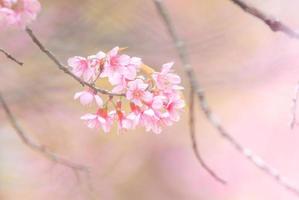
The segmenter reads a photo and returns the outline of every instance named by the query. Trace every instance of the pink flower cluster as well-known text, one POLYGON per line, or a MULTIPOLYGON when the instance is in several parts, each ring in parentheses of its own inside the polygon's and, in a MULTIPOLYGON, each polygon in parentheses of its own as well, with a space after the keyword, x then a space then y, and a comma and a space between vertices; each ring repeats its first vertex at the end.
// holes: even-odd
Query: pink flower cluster
POLYGON ((35 19, 41 8, 41 6, 38 0, 0 0, 0 27, 4 27, 11 26, 15 25, 23 28, 35 19))
POLYGON ((75 94, 74 98, 79 99, 82 105, 88 105, 95 102, 98 110, 94 113, 86 114, 80 118, 86 121, 89 128, 95 128, 100 127, 106 132, 110 131, 116 121, 119 130, 125 130, 134 129, 138 125, 144 126, 147 131, 152 131, 156 133, 160 133, 163 126, 169 126, 180 119, 180 112, 184 109, 185 103, 181 96, 182 85, 180 86, 181 81, 180 77, 172 72, 173 63, 163 64, 161 72, 155 72, 152 68, 150 73, 143 68, 149 67, 143 64, 140 58, 136 57, 131 57, 124 54, 120 54, 121 49, 117 46, 107 53, 101 52, 86 58, 77 56, 68 59, 68 63, 74 75, 91 84, 95 84, 98 79, 106 78, 112 86, 111 93, 120 94, 119 96, 102 96, 91 88, 75 94))

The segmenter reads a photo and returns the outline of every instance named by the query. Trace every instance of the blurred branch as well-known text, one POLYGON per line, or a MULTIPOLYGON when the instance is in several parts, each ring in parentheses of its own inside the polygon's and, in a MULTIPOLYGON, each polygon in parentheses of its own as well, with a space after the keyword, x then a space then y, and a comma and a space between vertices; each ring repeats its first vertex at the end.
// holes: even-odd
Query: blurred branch
POLYGON ((297 104, 299 96, 299 82, 298 82, 295 89, 295 93, 293 98, 292 101, 293 105, 292 103, 292 117, 290 125, 291 129, 293 129, 297 123, 297 118, 296 114, 297 110, 297 104))
POLYGON ((254 16, 262 21, 274 32, 282 32, 288 36, 292 38, 294 38, 299 39, 299 32, 295 31, 291 28, 282 22, 275 18, 267 15, 260 10, 248 4, 241 0, 231 0, 235 5, 239 6, 242 10, 251 15, 254 16))
MULTIPOLYGON (((231 0, 232 2, 238 6, 244 11, 254 16, 262 21, 274 32, 281 32, 292 38, 294 38, 299 39, 299 32, 294 30, 279 20, 267 15, 260 10, 246 3, 241 0, 231 0)), ((299 93, 299 82, 296 88, 295 97, 291 100, 293 101, 292 110, 292 118, 290 126, 292 130, 296 124, 296 117, 297 101, 299 93)))
POLYGON ((185 71, 188 77, 191 87, 194 91, 198 98, 199 103, 201 108, 210 124, 216 129, 218 134, 220 135, 232 145, 235 149, 249 160, 253 164, 259 169, 271 177, 279 184, 295 194, 295 195, 299 196, 299 189, 297 188, 280 175, 277 170, 273 168, 258 156, 254 154, 248 149, 242 146, 218 121, 215 116, 209 105, 205 95, 201 86, 197 80, 193 69, 189 61, 188 55, 183 41, 178 36, 174 26, 167 9, 161 0, 154 0, 157 10, 163 21, 175 45, 182 63, 185 71))
POLYGON ((217 181, 223 184, 226 184, 226 181, 224 180, 213 171, 205 162, 201 156, 200 152, 199 151, 195 134, 196 134, 195 122, 194 107, 194 92, 192 86, 191 88, 189 100, 189 121, 190 135, 192 144, 192 148, 195 155, 195 156, 202 167, 217 181))
POLYGON ((22 141, 22 142, 35 151, 41 154, 50 160, 54 162, 62 165, 71 169, 77 174, 78 171, 82 171, 88 173, 88 169, 86 166, 80 165, 71 161, 68 160, 56 154, 51 151, 46 147, 37 143, 33 142, 18 123, 8 106, 1 93, 0 94, 0 103, 2 106, 5 113, 6 114, 11 125, 14 129, 22 141))
POLYGON ((1 52, 9 59, 21 66, 24 64, 18 60, 10 54, 3 49, 0 48, 0 52, 1 52))
POLYGON ((33 32, 29 27, 26 27, 26 31, 27 33, 35 44, 39 47, 40 50, 44 53, 56 64, 58 68, 68 75, 70 76, 77 81, 83 86, 87 86, 91 88, 96 91, 105 95, 112 96, 125 96, 125 94, 122 94, 112 93, 106 90, 99 88, 95 87, 95 85, 93 84, 91 84, 82 80, 73 74, 67 67, 63 65, 53 53, 45 47, 33 32))

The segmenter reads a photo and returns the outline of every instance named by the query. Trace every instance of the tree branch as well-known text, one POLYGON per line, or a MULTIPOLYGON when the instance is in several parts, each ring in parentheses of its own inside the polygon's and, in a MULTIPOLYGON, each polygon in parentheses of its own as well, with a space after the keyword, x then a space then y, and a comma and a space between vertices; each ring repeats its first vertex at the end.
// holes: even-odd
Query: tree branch
POLYGON ((64 158, 56 154, 51 151, 46 147, 37 143, 33 142, 18 123, 8 106, 1 93, 0 94, 0 104, 1 104, 6 115, 11 125, 24 144, 25 144, 33 150, 43 155, 44 156, 48 159, 54 162, 62 165, 71 169, 76 173, 79 171, 83 171, 87 173, 89 169, 85 166, 75 163, 64 158))
POLYGON ((242 10, 251 15, 254 16, 262 21, 274 32, 282 32, 288 36, 292 38, 294 38, 299 39, 299 32, 295 31, 287 25, 279 20, 264 13, 260 10, 246 3, 241 0, 231 0, 235 5, 239 6, 242 10))
MULTIPOLYGON (((299 32, 294 30, 282 22, 272 17, 267 15, 260 10, 246 3, 241 0, 231 0, 231 1, 242 9, 242 10, 251 15, 254 16, 262 21, 274 32, 281 32, 285 34, 291 38, 294 38, 299 39, 299 32)), ((295 95, 292 100, 292 117, 290 125, 291 129, 293 129, 297 123, 296 120, 297 101, 299 94, 299 82, 296 87, 295 95)))
POLYGON ((291 109, 292 113, 292 117, 290 125, 291 129, 293 129, 297 123, 297 118, 296 114, 297 110, 297 104, 299 96, 299 82, 298 82, 295 89, 295 93, 293 98, 292 101, 292 107, 291 109))
POLYGON ((230 143, 235 149, 249 160, 253 164, 259 169, 271 177, 279 184, 294 194, 299 197, 299 189, 293 185, 289 183, 286 179, 279 174, 277 170, 272 167, 263 160, 258 156, 253 153, 248 149, 242 146, 222 125, 216 118, 214 114, 209 105, 203 90, 196 78, 195 73, 189 61, 188 55, 183 41, 178 36, 169 14, 167 9, 161 0, 154 0, 157 10, 163 21, 175 45, 184 69, 188 77, 191 86, 198 98, 199 103, 202 111, 209 122, 217 131, 217 133, 230 143))
POLYGON ((197 144, 196 135, 195 137, 196 131, 195 125, 194 106, 194 92, 192 86, 191 88, 189 100, 189 120, 190 136, 192 145, 192 149, 194 153, 196 158, 200 164, 209 174, 211 176, 217 181, 223 184, 226 184, 226 181, 219 176, 206 164, 201 155, 197 144))
POLYGON ((7 58, 11 60, 17 64, 21 66, 23 65, 23 62, 21 62, 14 57, 3 49, 0 48, 0 52, 2 52, 7 58))
POLYGON ((83 86, 87 86, 100 93, 105 95, 112 96, 125 96, 125 94, 112 93, 106 90, 99 88, 95 87, 95 85, 82 80, 73 74, 67 67, 63 65, 53 53, 44 46, 33 32, 29 27, 26 27, 26 31, 27 33, 35 44, 38 46, 41 51, 45 54, 55 63, 57 67, 65 73, 70 76, 77 81, 83 86))

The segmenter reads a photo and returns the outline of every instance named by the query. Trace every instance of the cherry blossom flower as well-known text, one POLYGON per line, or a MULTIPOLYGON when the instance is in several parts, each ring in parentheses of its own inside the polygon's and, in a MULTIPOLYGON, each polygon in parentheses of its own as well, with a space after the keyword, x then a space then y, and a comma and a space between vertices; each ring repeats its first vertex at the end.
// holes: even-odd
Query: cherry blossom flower
POLYGON ((117 111, 112 111, 111 113, 115 118, 117 121, 118 126, 118 130, 126 130, 133 129, 134 125, 134 123, 133 119, 131 119, 126 116, 124 111, 119 110, 117 111))
POLYGON ((104 130, 103 131, 107 133, 110 132, 111 128, 113 124, 113 117, 109 112, 108 114, 107 109, 98 109, 97 113, 95 114, 86 114, 81 117, 81 119, 87 121, 87 126, 90 128, 95 128, 100 127, 104 130))
POLYGON ((174 63, 172 61, 171 63, 167 63, 162 66, 162 68, 161 72, 155 72, 152 76, 156 83, 157 88, 163 90, 178 89, 177 86, 177 85, 181 83, 181 78, 177 75, 173 73, 171 73, 172 71, 171 69, 174 63))
POLYGON ((161 133, 162 129, 160 125, 161 122, 159 121, 160 119, 156 112, 152 109, 148 109, 143 112, 142 111, 141 119, 140 119, 142 124, 144 125, 147 132, 152 131, 157 134, 161 133))
POLYGON ((99 70, 100 64, 102 57, 98 57, 101 55, 98 55, 94 56, 90 56, 87 58, 82 57, 78 56, 73 57, 68 59, 68 64, 72 69, 72 73, 76 76, 83 79, 83 80, 87 82, 91 82, 95 80, 97 71, 99 70))
POLYGON ((131 81, 128 84, 128 89, 126 95, 127 99, 136 104, 137 105, 142 106, 142 102, 146 96, 146 90, 148 86, 148 84, 144 83, 144 81, 140 79, 135 79, 137 80, 131 81))
POLYGON ((101 106, 102 108, 103 103, 102 98, 96 94, 96 92, 92 89, 88 89, 80 92, 75 93, 74 98, 75 99, 79 99, 81 104, 84 105, 88 105, 92 103, 94 100, 100 108, 101 106))
POLYGON ((142 63, 141 58, 136 57, 132 57, 130 60, 130 61, 124 70, 123 75, 126 79, 130 80, 134 80, 136 78, 137 74, 138 71, 142 63))
POLYGON ((107 53, 105 60, 104 69, 101 75, 101 77, 108 77, 110 83, 114 85, 118 83, 121 76, 125 73, 126 67, 130 62, 130 57, 127 55, 118 55, 119 49, 119 47, 116 47, 111 50, 111 51, 107 53))
POLYGON ((173 121, 179 121, 180 117, 180 112, 185 106, 185 102, 178 96, 180 95, 173 95, 169 100, 169 101, 166 106, 166 110, 168 111, 170 119, 173 121))
POLYGON ((41 10, 41 6, 38 0, 0 0, 0 26, 5 27, 11 25, 16 25, 22 28, 23 28, 31 22, 36 19, 37 15, 40 11, 41 10))

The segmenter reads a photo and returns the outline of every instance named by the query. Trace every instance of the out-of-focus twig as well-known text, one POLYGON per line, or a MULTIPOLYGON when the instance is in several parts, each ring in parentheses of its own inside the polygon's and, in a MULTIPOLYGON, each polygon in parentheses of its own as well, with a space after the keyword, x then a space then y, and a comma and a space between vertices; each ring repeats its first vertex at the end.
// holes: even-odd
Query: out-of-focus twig
POLYGON ((29 27, 26 27, 26 31, 27 33, 35 44, 39 47, 39 49, 49 57, 57 66, 57 67, 65 73, 67 74, 77 81, 83 86, 87 86, 91 88, 96 91, 105 95, 112 96, 125 96, 125 94, 113 93, 103 89, 95 87, 95 85, 82 80, 73 74, 67 67, 63 65, 53 53, 45 47, 33 32, 29 27))
POLYGON ((297 108, 297 104, 299 96, 299 81, 296 86, 294 96, 292 100, 292 107, 291 109, 292 113, 292 117, 290 125, 291 129, 293 129, 297 123, 297 114, 296 116, 297 108))
POLYGON ((0 48, 0 52, 2 52, 7 58, 11 60, 17 64, 21 66, 23 65, 23 62, 20 61, 13 56, 9 53, 3 49, 0 48))
POLYGON ((299 189, 295 186, 288 182, 284 177, 280 175, 278 171, 265 162, 263 159, 256 155, 250 150, 242 146, 222 125, 217 119, 215 115, 211 109, 209 105, 203 90, 196 78, 195 73, 189 61, 188 55, 183 41, 178 37, 175 27, 171 19, 167 9, 161 0, 154 0, 157 10, 163 21, 175 45, 183 65, 184 70, 188 77, 190 84, 198 98, 199 103, 201 108, 210 124, 216 129, 218 134, 219 134, 232 145, 235 149, 249 160, 253 164, 259 169, 271 177, 279 184, 299 197, 299 189))
POLYGON ((33 150, 41 154, 50 160, 61 165, 71 169, 75 172, 75 175, 78 171, 82 171, 88 173, 88 169, 86 166, 75 163, 60 156, 56 154, 49 150, 46 146, 39 144, 35 142, 29 137, 18 123, 7 104, 3 97, 1 93, 0 94, 0 103, 11 125, 14 129, 24 144, 25 144, 33 150))
MULTIPOLYGON (((274 32, 281 32, 292 38, 294 38, 299 39, 299 32, 294 30, 288 26, 284 23, 273 17, 269 16, 260 10, 245 2, 241 0, 231 0, 232 2, 238 6, 244 11, 254 16, 262 21, 274 32)), ((297 101, 299 94, 299 82, 296 87, 295 95, 294 96, 292 100, 292 117, 290 125, 291 129, 293 129, 297 123, 296 120, 297 101)))
POLYGON ((299 32, 294 30, 284 23, 277 19, 273 17, 266 14, 260 10, 246 3, 242 0, 231 0, 231 2, 232 2, 238 6, 244 11, 261 20, 274 32, 282 32, 288 36, 292 38, 294 38, 299 39, 299 32))
POLYGON ((200 164, 209 174, 211 176, 217 181, 223 184, 226 184, 226 181, 223 179, 212 170, 206 163, 203 159, 198 148, 196 137, 195 118, 194 111, 194 92, 192 87, 191 86, 189 101, 189 122, 190 136, 192 145, 192 149, 194 153, 196 158, 200 164))

